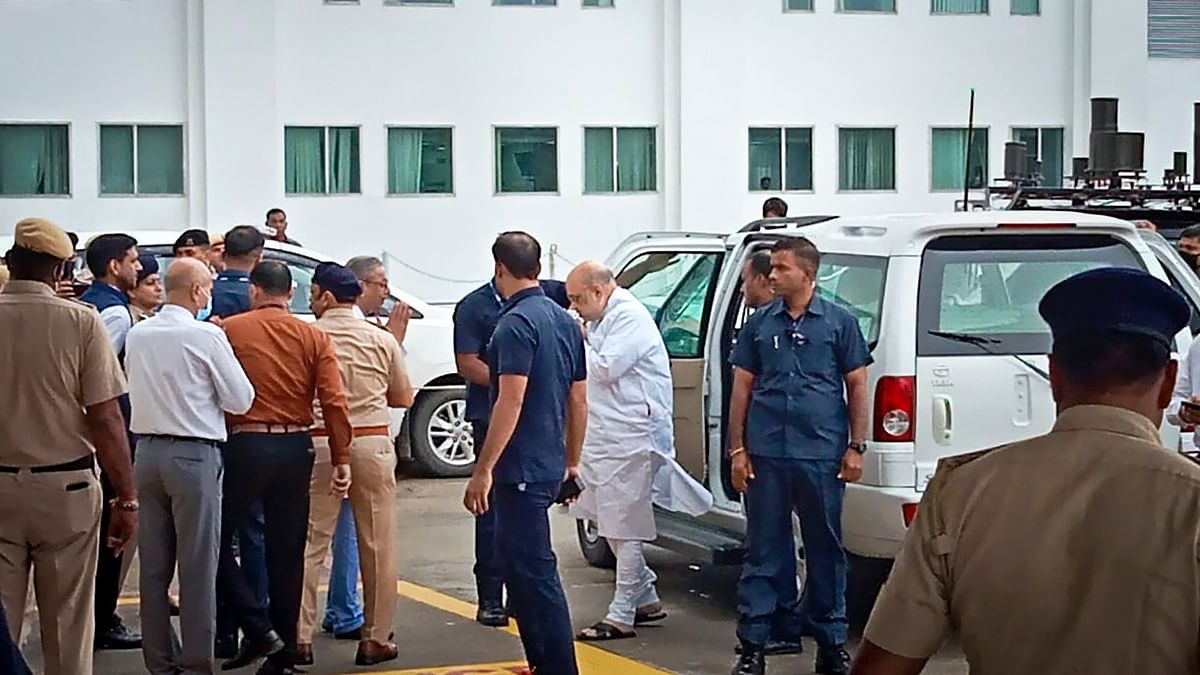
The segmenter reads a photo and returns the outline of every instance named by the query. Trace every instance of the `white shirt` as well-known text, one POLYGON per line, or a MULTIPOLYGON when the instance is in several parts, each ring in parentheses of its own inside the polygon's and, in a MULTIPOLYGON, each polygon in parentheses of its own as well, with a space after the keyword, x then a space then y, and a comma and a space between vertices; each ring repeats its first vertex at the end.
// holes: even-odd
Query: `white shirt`
POLYGON ((133 324, 132 316, 130 307, 126 305, 113 305, 100 312, 100 317, 116 353, 120 354, 125 347, 128 333, 133 324))
POLYGON ((254 389, 237 359, 223 330, 212 323, 198 321, 189 311, 177 305, 167 304, 154 316, 139 323, 129 331, 126 348, 126 364, 132 412, 131 430, 134 434, 193 437, 221 441, 226 439, 225 413, 242 414, 249 410, 254 400, 254 389))
MULTIPOLYGON (((1178 416, 1182 401, 1200 394, 1200 390, 1195 388, 1200 386, 1200 338, 1192 342, 1190 347, 1179 366, 1175 389, 1173 393, 1171 402, 1166 411, 1168 421, 1173 424, 1182 427, 1187 425, 1178 416)), ((1200 446, 1200 426, 1197 426, 1192 440, 1200 446)), ((1185 447, 1184 450, 1192 450, 1185 447)))

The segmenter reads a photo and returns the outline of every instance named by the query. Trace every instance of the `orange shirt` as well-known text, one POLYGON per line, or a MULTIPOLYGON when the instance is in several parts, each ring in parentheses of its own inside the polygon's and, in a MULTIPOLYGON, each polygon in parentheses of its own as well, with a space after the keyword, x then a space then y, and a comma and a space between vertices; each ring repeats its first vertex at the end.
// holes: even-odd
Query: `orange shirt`
POLYGON ((317 328, 293 316, 282 306, 266 306, 225 319, 224 325, 230 344, 254 387, 256 395, 251 409, 245 415, 229 416, 229 424, 281 424, 311 426, 314 422, 312 400, 319 400, 325 427, 329 434, 332 464, 348 464, 352 429, 349 419, 348 406, 336 354, 328 336, 317 328))

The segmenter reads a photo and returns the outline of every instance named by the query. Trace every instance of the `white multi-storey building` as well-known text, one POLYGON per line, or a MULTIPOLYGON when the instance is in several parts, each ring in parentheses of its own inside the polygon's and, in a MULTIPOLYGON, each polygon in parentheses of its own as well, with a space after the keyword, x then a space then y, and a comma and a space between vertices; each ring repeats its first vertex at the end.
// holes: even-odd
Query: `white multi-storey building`
POLYGON ((472 282, 490 275, 489 240, 504 229, 526 229, 557 250, 556 275, 572 260, 603 256, 630 231, 661 228, 731 231, 757 215, 765 197, 782 195, 795 213, 844 213, 951 209, 967 175, 978 181, 1001 174, 1005 140, 1026 139, 1048 175, 1068 173, 1071 157, 1087 154, 1090 97, 1118 96, 1122 130, 1147 132, 1146 165, 1153 175, 1170 165, 1172 150, 1192 150, 1192 102, 1200 98, 1200 2, 1193 0, 58 0, 0 0, 0 224, 36 213, 76 230, 226 228, 239 223, 261 224, 268 207, 285 208, 296 240, 334 255, 389 252, 393 280, 434 300, 456 299, 472 282), (971 88, 976 90, 977 166, 965 167, 963 137, 971 88))

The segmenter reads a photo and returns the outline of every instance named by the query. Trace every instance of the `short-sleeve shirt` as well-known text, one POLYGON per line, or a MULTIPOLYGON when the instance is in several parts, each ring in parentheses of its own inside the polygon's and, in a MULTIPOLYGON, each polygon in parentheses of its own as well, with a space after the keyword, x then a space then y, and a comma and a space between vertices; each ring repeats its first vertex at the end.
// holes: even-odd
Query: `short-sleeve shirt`
POLYGON ((219 274, 213 282, 212 295, 212 315, 223 318, 233 316, 250 310, 251 306, 250 295, 250 277, 247 272, 236 270, 225 270, 219 274))
MULTIPOLYGON (((487 346, 496 327, 504 302, 491 281, 468 293, 456 306, 453 317, 455 354, 474 354, 487 361, 487 346)), ((489 418, 491 406, 488 388, 468 382, 466 401, 466 420, 486 422, 489 418)), ((565 309, 570 303, 566 296, 565 284, 556 280, 542 280, 540 284, 546 296, 565 309)))
POLYGON ((565 425, 570 387, 575 383, 586 379, 586 365, 582 335, 578 324, 538 286, 516 293, 505 305, 488 347, 493 405, 501 375, 523 375, 529 377, 517 428, 493 471, 496 483, 509 484, 560 481, 565 476, 566 460, 565 425))
MULTIPOLYGON (((411 389, 404 358, 399 345, 391 333, 375 324, 356 317, 352 309, 332 308, 324 313, 314 324, 328 335, 336 353, 346 395, 351 423, 354 428, 388 426, 390 421, 388 395, 411 389)), ((319 404, 313 408, 317 427, 322 426, 321 408, 319 404)))
POLYGON ((79 302, 58 298, 48 285, 39 282, 9 281, 0 293, 0 364, 0 391, 4 392, 4 413, 0 420, 0 465, 23 467, 45 466, 65 463, 95 452, 85 425, 85 408, 117 398, 127 392, 125 377, 99 315, 92 307, 79 302))
POLYGON ((783 299, 777 299, 753 313, 743 326, 731 356, 732 364, 755 375, 746 424, 746 449, 752 455, 780 459, 831 460, 842 458, 849 441, 849 418, 844 386, 845 374, 874 362, 856 319, 839 305, 814 296, 806 312, 793 320, 783 299))
POLYGON ((1076 406, 1061 412, 1051 433, 997 449, 942 460, 925 493, 891 575, 880 594, 864 636, 889 652, 915 659, 931 656, 952 630, 957 630, 973 675, 1000 673, 1132 673, 1164 674, 1200 673, 1200 465, 1162 447, 1155 424, 1135 412, 1108 406, 1076 406))

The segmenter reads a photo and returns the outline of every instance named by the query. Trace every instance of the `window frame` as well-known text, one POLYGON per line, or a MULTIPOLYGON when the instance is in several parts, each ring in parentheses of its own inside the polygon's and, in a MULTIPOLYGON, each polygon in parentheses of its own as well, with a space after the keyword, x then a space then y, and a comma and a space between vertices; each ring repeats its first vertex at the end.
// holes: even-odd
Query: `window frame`
POLYGON ((562 157, 560 133, 561 129, 558 125, 536 124, 493 124, 491 128, 492 146, 491 159, 493 179, 493 197, 510 196, 539 197, 562 196, 562 186, 561 163, 562 157), (499 131, 503 129, 550 129, 554 131, 556 189, 552 191, 501 191, 501 169, 498 156, 500 145, 499 131))
POLYGON ((286 158, 286 134, 288 128, 321 128, 323 135, 323 183, 321 192, 287 192, 286 161, 284 162, 283 173, 285 186, 284 196, 288 198, 333 197, 351 197, 363 195, 362 154, 362 142, 363 136, 361 124, 333 124, 301 123, 285 123, 283 127, 284 145, 283 150, 286 158), (356 162, 358 166, 359 184, 357 192, 330 192, 332 154, 330 150, 330 144, 329 131, 334 128, 343 129, 358 129, 358 140, 359 150, 356 162))
POLYGON ((581 155, 582 195, 587 196, 646 195, 660 193, 660 168, 659 155, 660 143, 658 126, 650 124, 642 125, 620 125, 586 124, 581 127, 582 145, 583 151, 581 155), (655 186, 653 190, 621 190, 619 185, 618 146, 618 133, 620 129, 652 130, 654 139, 654 166, 655 186), (587 130, 608 129, 611 134, 612 148, 611 165, 613 189, 608 191, 589 190, 587 186, 587 130))
MULTIPOLYGON (((947 194, 951 193, 962 194, 964 187, 960 186, 953 188, 939 188, 934 185, 934 175, 935 171, 933 147, 934 135, 936 131, 959 131, 966 132, 969 128, 964 126, 933 125, 929 127, 928 141, 929 173, 929 189, 931 194, 947 194)), ((990 125, 978 125, 973 127, 973 132, 984 131, 988 134, 985 146, 987 153, 983 166, 984 170, 983 184, 978 187, 968 187, 968 189, 977 191, 986 189, 990 185, 991 143, 990 125)))
POLYGON ((491 0, 491 6, 496 7, 558 7, 557 0, 552 0, 551 4, 536 3, 536 2, 531 3, 513 4, 503 4, 498 0, 491 0))
MULTIPOLYGON (((1010 124, 1006 141, 1015 141, 1015 131, 1019 129, 1028 130, 1032 129, 1038 131, 1038 158, 1045 167, 1045 161, 1042 155, 1043 133, 1047 130, 1056 130, 1062 132, 1062 156, 1059 161, 1064 172, 1071 169, 1070 162, 1071 157, 1068 151, 1069 145, 1067 136, 1069 125, 1065 124, 1010 124)), ((1068 177, 1065 175, 1059 179, 1060 183, 1059 187, 1065 186, 1068 177)))
POLYGON ((125 122, 99 122, 95 123, 96 139, 96 189, 98 198, 160 198, 175 199, 187 197, 189 156, 188 151, 188 130, 186 124, 182 122, 125 122), (144 193, 139 190, 138 167, 139 128, 143 126, 162 126, 179 127, 181 132, 182 184, 183 193, 144 193), (131 127, 133 131, 133 147, 132 175, 134 191, 130 193, 102 192, 103 160, 101 141, 101 132, 103 127, 131 127))
POLYGON ((816 150, 816 124, 801 124, 761 125, 748 125, 745 139, 747 143, 745 176, 749 179, 750 163, 750 131, 755 130, 779 131, 780 155, 780 176, 782 185, 780 189, 763 190, 751 188, 747 179, 747 190, 751 195, 770 194, 787 194, 808 195, 815 194, 817 181, 814 162, 816 150), (787 189, 787 182, 787 135, 788 130, 807 130, 809 134, 809 173, 812 185, 808 188, 798 189, 787 189))
POLYGON ((0 118, 0 127, 13 126, 61 126, 66 128, 67 142, 66 191, 62 193, 46 194, 0 194, 0 200, 5 199, 68 199, 73 198, 74 184, 72 178, 74 166, 74 159, 72 155, 73 143, 73 123, 65 120, 60 121, 50 120, 23 120, 4 118, 0 118))
POLYGON ((852 15, 865 15, 869 16, 876 15, 898 15, 898 0, 891 0, 893 5, 891 10, 848 10, 843 8, 844 0, 837 0, 835 11, 836 13, 852 15))
POLYGON ((384 157, 384 175, 385 183, 384 190, 386 198, 444 198, 455 197, 457 193, 458 183, 455 139, 456 135, 456 125, 450 124, 384 124, 384 133, 385 148, 384 157), (450 133, 450 170, 451 190, 447 192, 434 192, 394 193, 390 191, 390 145, 389 138, 391 129, 448 129, 450 133))
POLYGON ((990 16, 991 14, 993 0, 984 0, 988 4, 984 12, 952 12, 936 11, 933 6, 934 0, 929 0, 929 12, 931 16, 990 16))
POLYGON ((1021 12, 1014 12, 1014 4, 1016 0, 1009 0, 1009 16, 1032 17, 1040 17, 1042 14, 1042 0, 1037 0, 1037 10, 1031 13, 1021 12))
POLYGON ((809 9, 793 9, 788 6, 788 0, 782 0, 782 11, 786 14, 815 14, 815 0, 809 0, 809 9))
POLYGON ((616 0, 609 0, 613 4, 607 5, 590 5, 586 4, 586 0, 581 0, 581 8, 586 10, 595 9, 616 9, 616 0))
POLYGON ((896 161, 899 155, 900 137, 898 133, 898 125, 877 125, 864 124, 860 125, 836 125, 837 159, 837 194, 899 194, 899 168, 896 161), (893 188, 888 189, 864 189, 842 188, 841 181, 842 156, 841 151, 841 134, 843 130, 891 130, 893 145, 892 152, 892 162, 893 166, 892 177, 893 188))
POLYGON ((455 0, 450 0, 447 2, 439 2, 435 0, 383 0, 383 6, 405 7, 403 6, 421 7, 453 8, 455 5, 455 0))

